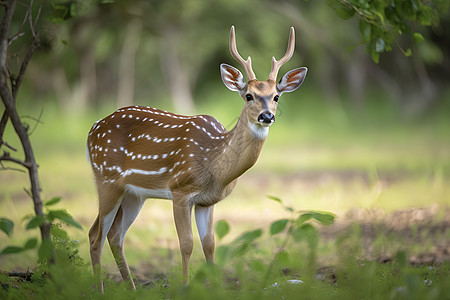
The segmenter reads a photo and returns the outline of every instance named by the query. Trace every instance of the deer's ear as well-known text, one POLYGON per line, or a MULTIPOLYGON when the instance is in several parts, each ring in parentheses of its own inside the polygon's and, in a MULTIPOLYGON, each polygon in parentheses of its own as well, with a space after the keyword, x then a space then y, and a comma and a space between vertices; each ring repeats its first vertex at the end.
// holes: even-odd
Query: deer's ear
POLYGON ((283 76, 277 85, 277 89, 280 95, 284 92, 291 92, 296 90, 302 83, 305 77, 307 72, 307 68, 305 67, 300 67, 302 68, 295 69, 288 72, 283 76))
POLYGON ((221 76, 223 82, 227 88, 233 91, 238 91, 238 92, 242 91, 245 87, 245 82, 244 82, 242 73, 237 69, 229 65, 225 64, 221 64, 220 66, 221 76))

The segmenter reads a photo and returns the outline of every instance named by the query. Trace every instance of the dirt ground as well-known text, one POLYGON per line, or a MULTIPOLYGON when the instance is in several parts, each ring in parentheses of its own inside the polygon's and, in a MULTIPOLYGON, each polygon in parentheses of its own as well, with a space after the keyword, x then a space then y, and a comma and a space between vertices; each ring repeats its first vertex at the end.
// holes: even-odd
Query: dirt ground
POLYGON ((358 230, 361 237, 364 250, 367 259, 376 260, 382 262, 390 262, 398 250, 406 251, 409 256, 409 262, 413 265, 429 264, 440 263, 450 261, 450 208, 440 208, 436 207, 399 210, 389 214, 380 209, 365 210, 359 209, 355 209, 349 212, 346 217, 339 220, 332 226, 328 227, 323 227, 320 229, 321 235, 324 240, 332 240, 351 232, 352 231, 358 230))
MULTIPOLYGON (((405 251, 408 256, 409 264, 413 266, 428 265, 435 265, 450 261, 450 208, 443 209, 436 207, 427 208, 400 210, 389 214, 381 210, 371 210, 355 209, 349 212, 345 218, 341 218, 334 224, 330 226, 320 226, 319 231, 323 243, 333 243, 345 238, 359 236, 362 248, 359 254, 361 259, 366 259, 383 263, 393 262, 398 250, 405 251)), ((168 280, 164 272, 154 272, 160 268, 149 262, 131 267, 139 284, 152 286, 156 284, 167 284, 168 280)), ((319 268, 316 275, 332 280, 335 266, 319 261, 319 268)), ((176 267, 178 253, 178 249, 171 249, 168 254, 169 264, 176 267)), ((121 280, 120 273, 110 273, 109 277, 117 281, 121 280)))

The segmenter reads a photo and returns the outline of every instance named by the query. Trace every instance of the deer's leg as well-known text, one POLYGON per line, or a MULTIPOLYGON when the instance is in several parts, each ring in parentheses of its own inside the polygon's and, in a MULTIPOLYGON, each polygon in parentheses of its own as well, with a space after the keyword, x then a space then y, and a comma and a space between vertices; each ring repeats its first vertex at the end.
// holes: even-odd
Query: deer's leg
POLYGON ((91 260, 99 291, 103 292, 103 284, 101 276, 101 257, 104 243, 107 235, 111 227, 122 200, 122 196, 116 196, 106 193, 99 193, 99 213, 89 232, 90 249, 91 260))
POLYGON ((207 262, 214 263, 214 252, 215 244, 213 226, 213 212, 214 206, 207 207, 196 205, 195 208, 195 215, 197 227, 202 244, 203 251, 207 262))
POLYGON ((140 211, 144 202, 141 198, 135 195, 126 193, 123 198, 122 204, 119 208, 111 228, 108 234, 108 239, 110 246, 112 252, 123 279, 125 281, 129 282, 130 288, 135 289, 135 285, 132 278, 130 270, 125 257, 123 244, 125 235, 129 228, 136 218, 140 211))
POLYGON ((187 285, 189 281, 189 263, 190 257, 192 253, 193 247, 193 236, 191 226, 191 214, 192 206, 186 203, 181 204, 177 204, 174 198, 173 211, 174 215, 174 219, 179 241, 181 254, 182 258, 182 262, 183 276, 184 284, 187 285))

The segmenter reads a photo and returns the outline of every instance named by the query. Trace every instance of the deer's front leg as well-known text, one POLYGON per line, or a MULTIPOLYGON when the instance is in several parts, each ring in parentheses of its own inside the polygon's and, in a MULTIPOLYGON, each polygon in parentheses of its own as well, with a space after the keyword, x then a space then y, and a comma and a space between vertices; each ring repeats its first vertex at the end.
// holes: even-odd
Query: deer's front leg
POLYGON ((213 212, 214 206, 207 207, 196 205, 195 210, 195 215, 197 227, 202 244, 203 251, 205 255, 206 261, 212 263, 214 262, 214 254, 215 244, 213 226, 213 212))
POLYGON ((173 211, 175 224, 179 240, 180 248, 182 259, 183 278, 185 286, 189 283, 189 262, 190 258, 193 248, 193 236, 191 226, 191 214, 192 206, 188 204, 176 204, 174 201, 173 207, 173 211))

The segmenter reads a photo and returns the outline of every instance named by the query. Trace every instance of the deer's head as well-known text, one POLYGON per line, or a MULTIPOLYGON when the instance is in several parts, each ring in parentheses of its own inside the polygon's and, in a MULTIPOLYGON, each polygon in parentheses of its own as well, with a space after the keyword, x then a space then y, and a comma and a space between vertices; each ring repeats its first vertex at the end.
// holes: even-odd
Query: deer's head
POLYGON ((272 68, 269 77, 266 81, 261 81, 257 80, 251 65, 251 58, 244 60, 237 51, 234 26, 232 26, 230 33, 230 51, 233 57, 244 67, 247 78, 247 82, 245 82, 242 73, 234 67, 227 64, 221 64, 220 68, 222 80, 226 87, 233 91, 237 91, 246 103, 245 104, 244 111, 248 119, 249 125, 257 137, 264 138, 267 134, 269 126, 274 123, 277 106, 279 97, 285 92, 291 92, 295 90, 302 84, 307 72, 307 68, 303 67, 292 70, 288 72, 282 77, 278 83, 276 82, 278 72, 281 66, 287 62, 293 55, 295 44, 295 35, 293 26, 290 30, 289 40, 287 50, 284 56, 278 62, 273 56, 272 61, 272 68))

